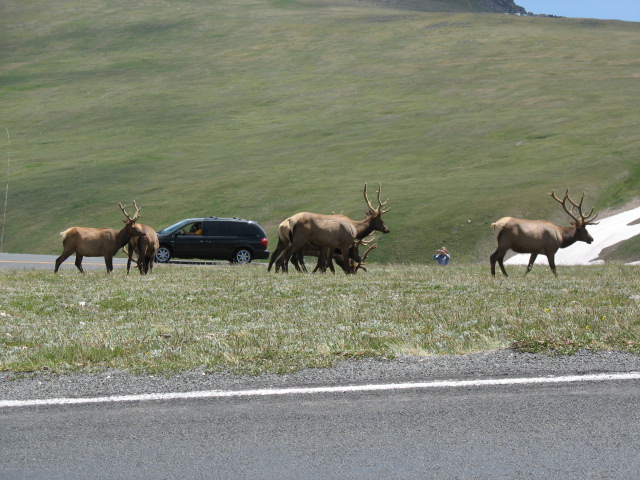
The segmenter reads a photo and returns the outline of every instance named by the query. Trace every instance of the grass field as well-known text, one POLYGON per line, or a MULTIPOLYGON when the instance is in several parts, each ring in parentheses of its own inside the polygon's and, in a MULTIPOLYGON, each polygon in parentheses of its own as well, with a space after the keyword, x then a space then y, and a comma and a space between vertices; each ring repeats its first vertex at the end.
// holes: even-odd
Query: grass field
POLYGON ((3 295, 0 301, 0 370, 19 373, 93 371, 112 366, 134 372, 169 373, 204 367, 207 371, 228 370, 235 373, 290 372, 303 367, 326 367, 346 358, 457 354, 511 348, 521 351, 568 355, 581 349, 626 351, 640 354, 640 278, 637 267, 618 264, 584 267, 559 267, 559 277, 554 277, 545 266, 538 266, 525 278, 524 267, 508 267, 512 275, 507 279, 490 277, 487 266, 394 266, 378 264, 370 266, 370 272, 353 276, 335 275, 272 274, 260 265, 203 267, 157 266, 153 274, 143 277, 117 270, 111 275, 95 270, 83 276, 71 268, 56 275, 39 271, 0 271, 3 295))
POLYGON ((205 215, 238 216, 259 221, 275 244, 278 221, 298 211, 341 212, 360 219, 364 210, 363 183, 382 184, 382 197, 390 199, 387 223, 392 233, 380 239, 374 260, 393 264, 419 262, 441 244, 447 244, 458 263, 485 262, 495 243, 488 225, 503 215, 548 218, 565 224, 563 213, 545 194, 552 189, 586 192, 586 204, 601 209, 621 206, 639 194, 640 98, 637 93, 640 58, 640 24, 610 21, 514 17, 502 14, 436 13, 395 10, 355 0, 250 0, 129 2, 122 0, 3 2, 1 9, 0 127, 5 138, 0 155, 0 184, 7 200, 2 222, 2 252, 58 254, 61 248, 58 232, 74 225, 115 227, 122 224, 117 203, 135 200, 143 207, 141 221, 159 229, 185 217, 205 215))

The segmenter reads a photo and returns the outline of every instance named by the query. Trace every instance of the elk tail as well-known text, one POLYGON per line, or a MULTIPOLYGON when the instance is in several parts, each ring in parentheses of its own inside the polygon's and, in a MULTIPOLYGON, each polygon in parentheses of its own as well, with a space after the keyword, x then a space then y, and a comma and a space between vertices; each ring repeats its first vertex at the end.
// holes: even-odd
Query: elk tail
POLYGON ((293 226, 291 221, 289 221, 289 227, 288 232, 289 242, 292 243, 293 241, 293 236, 296 225, 294 222, 293 226))
POLYGON ((508 221, 508 217, 504 217, 494 223, 490 224, 497 237, 500 233, 503 228, 507 222, 508 221))
POLYGON ((59 233, 62 238, 63 242, 66 240, 75 228, 76 227, 71 227, 67 229, 59 233))

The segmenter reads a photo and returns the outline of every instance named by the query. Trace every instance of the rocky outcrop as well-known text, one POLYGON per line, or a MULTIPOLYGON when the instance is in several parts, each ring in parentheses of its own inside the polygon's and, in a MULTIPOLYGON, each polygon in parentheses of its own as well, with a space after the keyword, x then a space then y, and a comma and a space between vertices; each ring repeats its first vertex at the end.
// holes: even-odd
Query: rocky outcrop
POLYGON ((526 14, 526 11, 523 7, 517 6, 513 0, 476 0, 476 2, 480 7, 486 11, 491 12, 505 13, 512 14, 526 14))

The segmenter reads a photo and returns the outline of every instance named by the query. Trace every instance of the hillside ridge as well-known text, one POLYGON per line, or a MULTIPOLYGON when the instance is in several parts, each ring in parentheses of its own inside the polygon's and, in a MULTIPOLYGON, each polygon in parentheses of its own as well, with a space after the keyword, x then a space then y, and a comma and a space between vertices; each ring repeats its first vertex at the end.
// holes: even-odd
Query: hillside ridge
POLYGON ((372 3, 378 5, 386 5, 395 8, 431 12, 476 12, 495 13, 518 14, 524 15, 527 14, 526 10, 522 7, 518 5, 512 0, 409 0, 364 0, 368 3, 372 3))

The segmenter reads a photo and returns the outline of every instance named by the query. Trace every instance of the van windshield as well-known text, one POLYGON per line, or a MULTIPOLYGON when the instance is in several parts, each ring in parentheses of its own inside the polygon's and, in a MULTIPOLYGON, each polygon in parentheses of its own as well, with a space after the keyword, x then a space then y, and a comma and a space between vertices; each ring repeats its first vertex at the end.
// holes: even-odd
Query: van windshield
POLYGON ((181 221, 176 223, 158 232, 158 233, 163 234, 170 234, 178 230, 184 226, 188 224, 193 222, 193 220, 183 220, 181 221))

